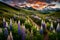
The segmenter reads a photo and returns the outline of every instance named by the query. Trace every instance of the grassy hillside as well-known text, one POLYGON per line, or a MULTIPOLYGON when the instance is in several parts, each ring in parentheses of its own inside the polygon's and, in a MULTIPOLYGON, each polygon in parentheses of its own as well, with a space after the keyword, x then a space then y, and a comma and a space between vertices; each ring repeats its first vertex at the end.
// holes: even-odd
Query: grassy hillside
MULTIPOLYGON (((21 8, 18 9, 8 5, 1 2, 0 3, 0 22, 1 20, 0 25, 2 22, 3 17, 7 18, 6 19, 6 20, 10 20, 9 19, 14 17, 14 15, 16 15, 20 17, 22 16, 25 17, 33 15, 36 15, 42 18, 44 18, 48 16, 52 16, 55 17, 60 18, 60 12, 57 12, 49 14, 43 14, 35 10, 36 11, 30 10, 29 10, 21 8)), ((18 17, 15 19, 20 19, 18 17)))
POLYGON ((37 15, 41 17, 49 16, 60 17, 60 12, 57 12, 49 14, 43 14, 37 11, 29 10, 21 8, 18 9, 8 5, 1 2, 0 3, 0 16, 1 14, 0 18, 3 17, 13 17, 14 15, 14 14, 19 15, 23 14, 21 15, 37 15))
MULTIPOLYGON (((60 40, 60 34, 57 33, 57 32, 55 32, 57 26, 57 22, 52 25, 54 26, 54 30, 51 31, 50 29, 51 21, 49 21, 49 19, 45 19, 46 17, 50 17, 50 19, 53 19, 56 20, 57 18, 60 18, 60 12, 54 12, 54 13, 53 12, 49 14, 44 14, 40 12, 35 10, 27 10, 27 9, 19 8, 19 9, 12 7, 6 4, 4 4, 4 3, 0 2, 0 40, 6 40, 7 39, 7 37, 5 37, 4 32, 9 34, 5 34, 9 36, 10 32, 11 32, 11 29, 10 29, 11 26, 10 26, 10 23, 11 22, 10 19, 12 19, 12 35, 14 40, 19 40, 22 39, 23 37, 22 37, 22 31, 25 38, 25 40, 43 40, 44 38, 46 38, 45 36, 47 35, 48 36, 47 38, 48 38, 48 40, 56 40, 56 38, 57 38, 57 40, 60 40), (42 28, 43 30, 40 29, 41 28, 41 21, 44 20, 44 22, 46 22, 46 29, 44 29, 42 28), (7 23, 8 22, 8 27, 6 27, 3 25, 3 18, 5 18, 7 23), (5 32, 6 31, 5 28, 7 28, 7 30, 8 32, 5 32), (20 23, 17 23, 19 19, 20 23), (22 24, 18 26, 18 24, 22 24), (1 32, 1 29, 2 29, 2 32, 1 32), (56 37, 57 34, 57 37, 56 37), (26 27, 24 28, 24 27, 26 27), (19 28, 21 28, 19 29, 19 28), (20 29, 22 29, 20 30, 20 29), (40 32, 40 31, 42 31, 40 32), (42 33, 42 32, 44 32, 42 33), (21 34, 19 35, 19 34, 21 34), (41 34, 43 34, 41 35, 41 34), (40 19, 41 18, 41 19, 40 19), (53 32, 54 31, 54 32, 53 32), (22 38, 21 37, 22 37, 22 38)), ((42 26, 44 26, 45 27, 44 25, 45 23, 43 23, 43 25, 42 26)), ((54 22, 54 21, 53 21, 54 22)), ((11 35, 10 35, 11 36, 11 35)))

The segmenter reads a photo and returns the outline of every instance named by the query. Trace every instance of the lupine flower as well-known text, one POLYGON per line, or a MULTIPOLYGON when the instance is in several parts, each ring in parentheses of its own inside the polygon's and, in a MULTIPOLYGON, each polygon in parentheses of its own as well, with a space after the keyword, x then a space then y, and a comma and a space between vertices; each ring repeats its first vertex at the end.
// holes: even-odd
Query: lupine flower
POLYGON ((12 20, 10 18, 10 29, 12 32, 12 20))
POLYGON ((40 30, 40 34, 43 34, 43 27, 41 26, 40 30))
POLYGON ((20 19, 18 22, 18 35, 22 34, 21 33, 20 26, 20 19))
POLYGON ((22 28, 22 32, 25 33, 25 26, 23 24, 22 28))
POLYGON ((53 22, 51 22, 50 30, 53 30, 53 22))
POLYGON ((58 23, 56 30, 58 32, 60 32, 60 24, 58 23))
POLYGON ((14 15, 14 22, 16 19, 17 15, 14 15))
POLYGON ((0 28, 0 33, 2 33, 2 28, 0 28))
POLYGON ((5 37, 9 36, 8 35, 8 31, 7 28, 5 28, 4 33, 5 37))
POLYGON ((33 30, 31 28, 31 32, 30 36, 31 40, 32 40, 33 36, 33 30))
POLYGON ((6 28, 8 28, 8 22, 6 22, 6 28))
POLYGON ((10 40, 13 40, 12 32, 10 30, 10 40))
POLYGON ((48 18, 49 22, 53 21, 50 19, 49 19, 48 18))
POLYGON ((45 20, 44 22, 43 19, 41 24, 44 29, 45 29, 45 25, 46 27, 45 22, 45 20))
POLYGON ((55 33, 55 29, 54 28, 53 33, 55 33))
POLYGON ((4 17, 3 19, 3 26, 5 29, 6 26, 6 22, 4 17))
POLYGON ((22 26, 22 40, 25 40, 25 26, 22 26))
POLYGON ((60 19, 57 19, 57 22, 60 22, 60 19))
POLYGON ((10 40, 10 35, 8 35, 7 40, 10 40))

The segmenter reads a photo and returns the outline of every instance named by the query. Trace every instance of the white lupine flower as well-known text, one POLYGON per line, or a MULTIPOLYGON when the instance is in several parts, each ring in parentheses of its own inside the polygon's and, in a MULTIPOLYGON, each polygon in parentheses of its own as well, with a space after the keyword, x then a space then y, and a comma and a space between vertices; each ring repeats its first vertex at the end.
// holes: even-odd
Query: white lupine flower
POLYGON ((44 23, 43 19, 42 22, 43 23, 44 23))
POLYGON ((0 28, 0 33, 2 33, 2 28, 0 28))
POLYGON ((3 18, 3 22, 5 22, 5 18, 3 18))
POLYGON ((43 34, 43 27, 41 26, 40 30, 40 34, 43 34))
POLYGON ((55 29, 53 31, 55 34, 55 29))
POLYGON ((45 24, 45 21, 43 19, 41 23, 44 24, 45 24))
POLYGON ((11 40, 10 37, 10 35, 8 35, 7 40, 11 40))
POLYGON ((45 21, 43 21, 42 19, 41 25, 45 30, 46 27, 45 21))
POLYGON ((51 28, 53 28, 53 22, 51 22, 51 28))
POLYGON ((10 19, 10 29, 12 32, 12 19, 10 19))
POLYGON ((13 40, 12 32, 10 30, 10 39, 13 40))
POLYGON ((8 22, 6 22, 6 27, 8 27, 8 22))
POLYGON ((58 22, 57 29, 59 29, 60 24, 58 22))
POLYGON ((25 27, 26 26, 22 25, 22 30, 23 34, 25 31, 25 27))
POLYGON ((3 26, 5 29, 6 26, 6 22, 4 17, 3 19, 3 26))
POLYGON ((53 30, 53 22, 51 22, 50 30, 53 30))
POLYGON ((43 29, 42 25, 40 29, 43 30, 43 29))
POLYGON ((12 19, 10 19, 10 25, 12 25, 12 19))
POLYGON ((49 19, 50 22, 53 20, 49 19))
POLYGON ((58 23, 56 30, 58 32, 60 32, 60 24, 58 23))

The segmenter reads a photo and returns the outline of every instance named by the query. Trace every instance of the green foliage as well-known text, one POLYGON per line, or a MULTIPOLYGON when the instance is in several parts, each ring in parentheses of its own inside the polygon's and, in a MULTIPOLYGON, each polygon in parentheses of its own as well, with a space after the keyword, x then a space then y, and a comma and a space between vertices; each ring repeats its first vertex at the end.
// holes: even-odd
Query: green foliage
POLYGON ((30 33, 27 33, 26 36, 26 40, 30 40, 30 33))
POLYGON ((56 36, 57 38, 56 33, 51 32, 47 35, 49 35, 49 40, 56 40, 56 36))
POLYGON ((20 18, 21 25, 22 24, 26 23, 25 22, 25 18, 20 18))
POLYGON ((41 20, 37 19, 38 18, 31 17, 31 18, 34 22, 40 26, 41 26, 41 20))
POLYGON ((0 31, 0 40, 4 40, 4 36, 2 31, 2 34, 0 31))
POLYGON ((46 24, 47 29, 50 30, 50 25, 51 25, 48 21, 46 24))
POLYGON ((57 40, 60 40, 60 32, 57 32, 57 40))
POLYGON ((27 30, 28 28, 31 33, 31 31, 32 25, 29 23, 25 23, 25 27, 27 30))
POLYGON ((14 23, 12 27, 12 33, 14 40, 17 40, 18 36, 18 28, 17 24, 14 23))

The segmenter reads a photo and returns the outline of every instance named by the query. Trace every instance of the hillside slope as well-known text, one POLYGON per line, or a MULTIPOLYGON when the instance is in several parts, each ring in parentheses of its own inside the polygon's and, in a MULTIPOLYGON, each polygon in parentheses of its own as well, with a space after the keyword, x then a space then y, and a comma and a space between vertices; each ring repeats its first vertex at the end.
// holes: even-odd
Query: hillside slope
MULTIPOLYGON (((20 16, 19 17, 21 16, 26 17, 32 15, 36 15, 42 17, 51 16, 55 17, 60 18, 60 12, 54 12, 53 14, 53 12, 50 14, 43 14, 38 11, 29 10, 21 8, 17 9, 18 8, 13 7, 2 2, 0 2, 0 24, 2 24, 2 21, 3 17, 7 18, 5 19, 9 21, 9 19, 14 17, 14 15, 20 16)), ((19 19, 18 17, 16 18, 19 19)))

